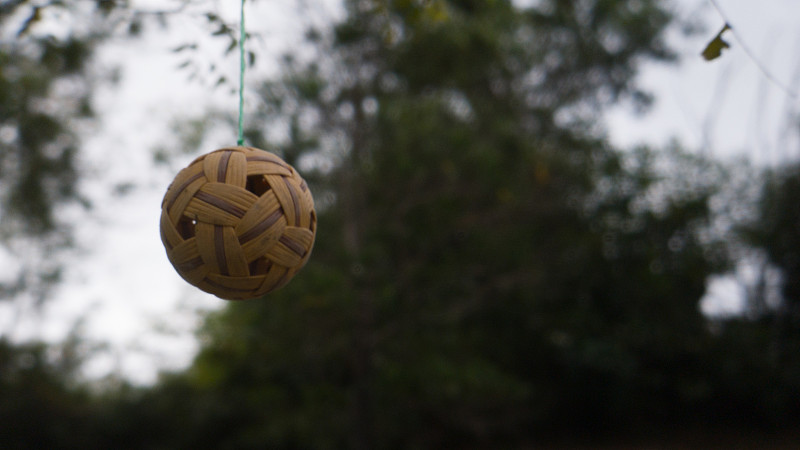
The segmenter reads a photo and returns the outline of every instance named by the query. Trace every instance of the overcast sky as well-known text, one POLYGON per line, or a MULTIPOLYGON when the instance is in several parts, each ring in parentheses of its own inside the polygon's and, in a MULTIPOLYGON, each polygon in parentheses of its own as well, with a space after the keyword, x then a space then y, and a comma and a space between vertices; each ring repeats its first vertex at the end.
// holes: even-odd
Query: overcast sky
MULTIPOLYGON (((100 376, 116 370, 138 382, 151 382, 159 368, 179 368, 188 363, 196 346, 192 335, 200 310, 220 307, 225 303, 182 282, 167 261, 157 230, 162 195, 174 173, 193 157, 189 156, 170 167, 152 167, 152 149, 175 144, 169 129, 174 120, 193 117, 208 104, 236 111, 238 98, 225 89, 210 90, 212 82, 187 82, 187 72, 176 68, 183 59, 169 50, 183 43, 208 36, 200 17, 189 12, 165 32, 154 30, 149 38, 132 42, 121 40, 104 48, 98 61, 105 67, 122 66, 120 85, 102 87, 95 98, 101 124, 86 133, 86 159, 95 174, 85 184, 95 206, 78 231, 79 240, 86 248, 68 268, 67 281, 45 308, 43 320, 31 318, 17 323, 8 312, 0 309, 0 328, 20 339, 41 336, 50 341, 61 340, 78 318, 84 317, 83 333, 90 339, 109 348, 92 359, 86 370, 90 376, 100 376), (122 197, 109 192, 110 180, 135 183, 136 188, 122 197)), ((617 146, 628 147, 642 143, 662 145, 676 138, 690 149, 725 157, 745 156, 761 164, 773 164, 798 155, 797 140, 787 140, 786 118, 797 111, 798 103, 768 81, 729 32, 724 36, 733 45, 719 60, 709 63, 699 58, 700 51, 725 22, 706 0, 681 0, 674 3, 683 17, 695 17, 707 26, 705 32, 687 40, 675 32, 671 39, 682 57, 681 65, 647 64, 641 72, 639 83, 656 95, 656 103, 647 116, 639 117, 626 104, 615 108, 606 116, 610 138, 617 146)), ((789 0, 758 2, 751 0, 718 0, 736 32, 777 79, 796 88, 800 80, 800 2, 789 0)), ((248 30, 260 33, 260 39, 248 41, 249 49, 258 53, 258 61, 250 76, 254 79, 276 71, 275 56, 299 40, 305 23, 342 15, 335 1, 325 2, 312 17, 298 17, 295 0, 260 0, 247 5, 248 30)), ((731 286, 720 282, 715 288, 715 301, 705 307, 710 311, 732 311, 738 306, 731 286)), ((235 130, 231 128, 229 136, 219 135, 214 148, 198 149, 198 154, 236 143, 235 130)), ((220 14, 234 23, 238 17, 238 1, 226 1, 220 14)), ((233 55, 221 62, 230 79, 237 78, 238 62, 233 55)), ((138 1, 142 8, 164 8, 168 1, 138 1)), ((208 43, 210 55, 222 54, 224 43, 208 43)))

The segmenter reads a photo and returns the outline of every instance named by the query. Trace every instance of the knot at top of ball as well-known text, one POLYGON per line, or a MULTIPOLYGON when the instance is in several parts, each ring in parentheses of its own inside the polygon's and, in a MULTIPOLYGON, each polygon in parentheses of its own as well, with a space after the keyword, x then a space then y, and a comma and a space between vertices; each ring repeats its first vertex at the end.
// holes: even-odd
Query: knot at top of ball
POLYGON ((203 290, 229 301, 257 297, 285 285, 308 260, 314 242, 316 230, 316 214, 311 193, 306 183, 292 167, 274 154, 250 147, 231 147, 217 150, 197 158, 187 167, 180 171, 168 189, 163 200, 160 224, 161 236, 168 258, 182 278, 203 290))

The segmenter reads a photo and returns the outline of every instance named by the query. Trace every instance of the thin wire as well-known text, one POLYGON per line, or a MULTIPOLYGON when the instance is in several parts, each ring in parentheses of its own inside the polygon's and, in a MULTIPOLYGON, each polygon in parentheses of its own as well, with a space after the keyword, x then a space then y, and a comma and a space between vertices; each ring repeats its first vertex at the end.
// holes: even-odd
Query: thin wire
POLYGON ((790 87, 778 80, 755 55, 746 44, 735 28, 731 24, 725 13, 723 11, 716 0, 709 0, 732 33, 734 37, 747 55, 765 77, 776 86, 786 93, 786 94, 795 99, 799 97, 797 92, 790 87))
POLYGON ((245 0, 241 0, 240 30, 240 37, 239 42, 240 58, 239 97, 238 138, 237 145, 241 147, 244 143, 243 128, 244 85, 245 61, 245 49, 244 44, 246 35, 245 32, 245 17, 244 8, 245 0))

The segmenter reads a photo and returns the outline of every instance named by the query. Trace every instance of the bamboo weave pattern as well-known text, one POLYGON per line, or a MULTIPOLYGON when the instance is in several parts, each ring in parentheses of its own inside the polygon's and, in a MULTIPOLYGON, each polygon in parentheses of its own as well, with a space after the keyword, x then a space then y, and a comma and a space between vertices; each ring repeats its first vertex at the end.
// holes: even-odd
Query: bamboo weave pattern
POLYGON ((168 258, 181 277, 202 290, 228 300, 239 300, 257 297, 283 286, 304 266, 310 255, 316 232, 316 214, 311 193, 307 185, 294 168, 273 154, 256 148, 240 146, 220 149, 199 157, 177 174, 163 198, 160 224, 161 236, 168 258))

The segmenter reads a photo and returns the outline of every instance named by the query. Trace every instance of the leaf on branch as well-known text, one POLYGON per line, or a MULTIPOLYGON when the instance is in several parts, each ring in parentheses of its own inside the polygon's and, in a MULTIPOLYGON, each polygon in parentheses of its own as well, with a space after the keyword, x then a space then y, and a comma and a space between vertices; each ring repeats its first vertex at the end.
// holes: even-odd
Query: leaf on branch
POLYGON ((233 38, 232 37, 228 46, 225 51, 225 55, 227 55, 233 52, 236 48, 238 44, 237 40, 233 38))
POLYGON ((213 35, 211 36, 219 36, 229 34, 231 34, 231 28, 224 24, 220 24, 219 28, 211 34, 213 35))
POLYGON ((136 15, 135 14, 128 27, 128 34, 131 36, 137 36, 141 34, 142 28, 142 23, 141 18, 136 15))
POLYGON ((178 46, 170 50, 174 53, 178 53, 187 50, 196 50, 197 48, 197 44, 195 43, 187 43, 178 46))
POLYGON ((731 29, 730 25, 726 23, 723 27, 714 38, 710 41, 702 52, 703 58, 707 61, 711 61, 721 56, 722 50, 730 47, 729 43, 722 39, 722 34, 727 30, 731 29))

